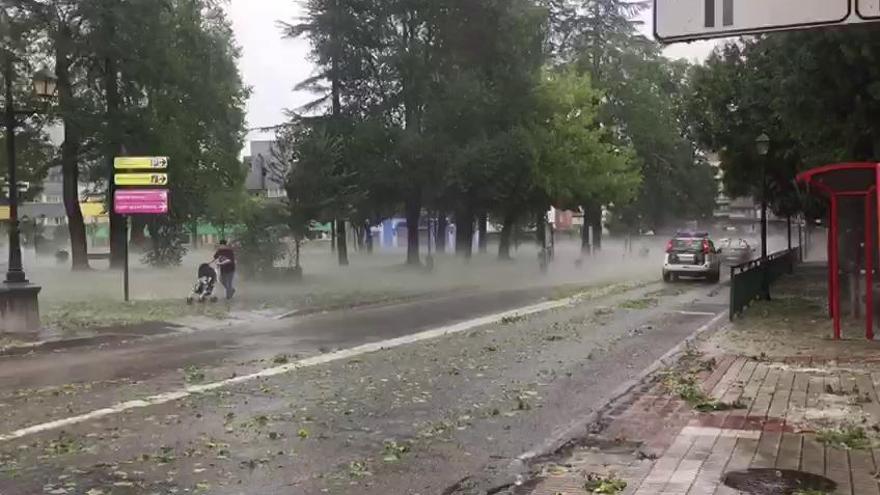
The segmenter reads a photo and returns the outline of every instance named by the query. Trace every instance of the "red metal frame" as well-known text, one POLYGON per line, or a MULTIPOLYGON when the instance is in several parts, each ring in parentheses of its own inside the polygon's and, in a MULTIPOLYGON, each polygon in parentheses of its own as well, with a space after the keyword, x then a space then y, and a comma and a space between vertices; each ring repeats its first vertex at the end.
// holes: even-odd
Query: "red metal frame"
POLYGON ((840 299, 839 270, 839 233, 838 210, 838 199, 836 195, 832 195, 831 200, 831 218, 832 218, 830 235, 831 241, 831 247, 829 263, 831 272, 832 315, 834 326, 834 339, 839 341, 842 337, 841 328, 840 299))
POLYGON ((865 257, 864 261, 865 265, 866 281, 865 291, 866 317, 866 338, 869 340, 874 340, 874 318, 873 309, 874 305, 873 288, 874 254, 874 243, 875 233, 874 229, 872 195, 876 194, 876 186, 865 195, 865 257))
POLYGON ((850 162, 846 163, 832 164, 814 168, 807 171, 803 172, 797 176, 797 182, 811 183, 814 177, 818 175, 823 175, 829 172, 852 170, 876 169, 878 165, 876 162, 850 162))
POLYGON ((875 336, 873 307, 874 299, 873 283, 874 279, 874 253, 879 244, 877 236, 880 232, 880 227, 875 231, 875 225, 880 226, 880 163, 852 162, 821 166, 798 175, 797 181, 811 186, 828 199, 830 204, 828 223, 830 232, 827 245, 829 264, 828 278, 829 284, 829 311, 834 323, 834 337, 837 341, 842 338, 841 326, 839 256, 839 197, 863 197, 865 205, 865 226, 864 253, 866 293, 865 302, 866 308, 865 315, 866 339, 873 340, 875 336), (854 191, 834 191, 827 185, 816 179, 825 174, 849 170, 875 170, 875 184, 865 184, 865 189, 854 191))
POLYGON ((832 217, 831 209, 829 206, 828 215, 828 221, 829 231, 827 235, 827 246, 826 250, 828 261, 828 311, 829 317, 833 319, 835 315, 833 303, 834 299, 834 292, 833 269, 831 261, 832 257, 832 240, 833 238, 830 232, 830 227, 833 222, 832 217))

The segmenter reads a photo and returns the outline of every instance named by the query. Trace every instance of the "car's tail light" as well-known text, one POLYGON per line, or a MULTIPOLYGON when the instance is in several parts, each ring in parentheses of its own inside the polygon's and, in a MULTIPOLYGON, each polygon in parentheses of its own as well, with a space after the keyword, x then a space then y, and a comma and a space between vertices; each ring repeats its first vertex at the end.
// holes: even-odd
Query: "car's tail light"
POLYGON ((667 243, 666 249, 666 253, 671 253, 673 250, 673 241, 671 240, 670 239, 667 243))
POLYGON ((710 254, 710 245, 708 240, 704 239, 703 242, 703 254, 707 255, 710 254))

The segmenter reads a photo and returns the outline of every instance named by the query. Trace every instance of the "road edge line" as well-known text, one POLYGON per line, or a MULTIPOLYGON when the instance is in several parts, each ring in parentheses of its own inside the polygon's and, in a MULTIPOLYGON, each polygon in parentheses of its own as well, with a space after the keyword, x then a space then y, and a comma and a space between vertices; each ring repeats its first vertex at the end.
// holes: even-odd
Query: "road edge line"
POLYGON ((412 334, 377 342, 365 344, 334 352, 315 356, 284 365, 264 369, 254 373, 207 384, 195 385, 137 400, 123 402, 82 414, 21 428, 5 434, 0 434, 0 443, 16 440, 33 435, 76 425, 133 410, 161 405, 195 395, 200 395, 218 389, 260 379, 286 374, 301 369, 348 359, 359 356, 452 335, 488 325, 500 323, 506 319, 524 317, 570 306, 581 301, 589 292, 584 292, 565 298, 547 301, 463 321, 412 334))

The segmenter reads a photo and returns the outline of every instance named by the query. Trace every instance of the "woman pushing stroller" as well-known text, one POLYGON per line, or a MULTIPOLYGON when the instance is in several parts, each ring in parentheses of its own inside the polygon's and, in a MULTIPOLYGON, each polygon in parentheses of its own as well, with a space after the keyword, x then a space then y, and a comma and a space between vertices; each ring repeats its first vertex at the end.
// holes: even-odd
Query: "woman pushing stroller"
POLYGON ((192 304, 196 299, 200 302, 205 302, 209 300, 212 302, 217 302, 217 297, 213 295, 217 279, 217 272, 212 265, 218 265, 220 272, 220 282, 224 287, 227 300, 231 300, 235 293, 233 283, 236 265, 234 252, 228 245, 227 241, 221 240, 220 245, 211 262, 201 264, 198 269, 197 280, 192 293, 187 299, 188 304, 192 304))

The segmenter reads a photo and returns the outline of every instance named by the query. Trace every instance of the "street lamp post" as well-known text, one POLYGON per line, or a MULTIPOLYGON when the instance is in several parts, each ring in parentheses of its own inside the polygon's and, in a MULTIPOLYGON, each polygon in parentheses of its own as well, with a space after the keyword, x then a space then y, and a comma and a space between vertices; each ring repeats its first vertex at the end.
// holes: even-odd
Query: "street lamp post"
POLYGON ((770 301, 768 245, 768 208, 767 189, 766 164, 771 142, 769 137, 765 134, 761 134, 756 140, 756 150, 761 162, 761 263, 762 269, 761 292, 761 299, 770 301))
MULTIPOLYGON (((3 73, 5 96, 4 120, 8 169, 9 233, 9 248, 8 265, 5 280, 0 288, 0 314, 2 314, 2 331, 13 333, 24 333, 33 332, 39 329, 38 295, 41 287, 29 283, 23 268, 20 238, 20 225, 18 213, 19 204, 15 139, 15 131, 19 124, 18 117, 29 117, 41 112, 33 110, 16 110, 14 101, 15 57, 11 50, 0 47, 0 56, 3 60, 3 73)), ((33 88, 36 95, 41 98, 49 98, 54 95, 58 80, 46 68, 34 74, 33 88)), ((0 18, 0 26, 5 19, 0 18)))

